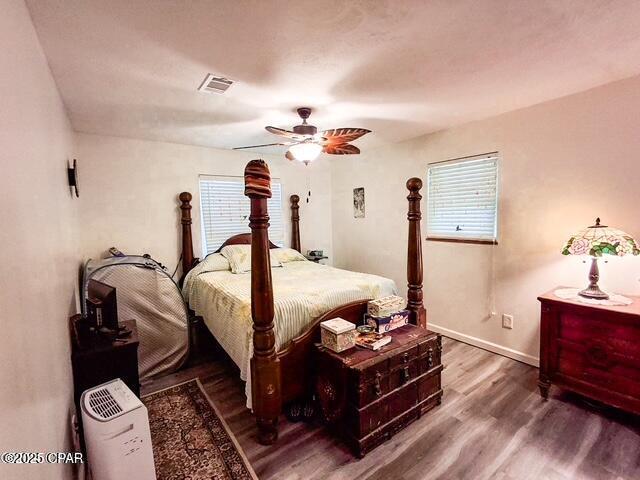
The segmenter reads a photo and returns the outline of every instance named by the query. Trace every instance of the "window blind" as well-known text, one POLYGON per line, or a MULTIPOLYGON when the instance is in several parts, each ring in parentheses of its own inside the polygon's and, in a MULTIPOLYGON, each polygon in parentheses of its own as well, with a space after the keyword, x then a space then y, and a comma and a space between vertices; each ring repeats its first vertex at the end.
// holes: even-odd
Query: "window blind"
POLYGON ((497 241, 497 193, 498 153, 493 153, 431 164, 428 168, 428 184, 427 237, 431 238, 497 241))
MULTIPOLYGON (((249 198, 244 195, 244 177, 222 177, 200 176, 200 196, 203 252, 204 255, 214 252, 230 237, 236 234, 250 232, 249 224, 250 206, 249 198)), ((284 246, 284 229, 282 209, 282 196, 281 185, 279 181, 272 179, 271 184, 272 196, 268 201, 268 210, 270 218, 270 226, 268 232, 270 241, 279 246, 284 246)))

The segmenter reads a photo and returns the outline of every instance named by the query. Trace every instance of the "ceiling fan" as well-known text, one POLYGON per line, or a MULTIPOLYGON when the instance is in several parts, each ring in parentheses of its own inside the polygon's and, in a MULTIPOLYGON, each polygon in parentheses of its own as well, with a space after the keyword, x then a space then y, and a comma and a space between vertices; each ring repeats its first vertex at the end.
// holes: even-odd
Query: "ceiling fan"
POLYGON ((342 128, 326 130, 318 133, 318 128, 306 122, 313 109, 306 107, 297 108, 298 114, 302 120, 302 124, 293 127, 293 131, 271 126, 264 127, 271 133, 289 139, 288 141, 234 148, 236 150, 273 146, 289 146, 285 156, 288 160, 297 160, 302 162, 306 165, 318 157, 319 153, 325 153, 335 155, 359 154, 361 149, 349 143, 370 132, 370 130, 359 128, 342 128))

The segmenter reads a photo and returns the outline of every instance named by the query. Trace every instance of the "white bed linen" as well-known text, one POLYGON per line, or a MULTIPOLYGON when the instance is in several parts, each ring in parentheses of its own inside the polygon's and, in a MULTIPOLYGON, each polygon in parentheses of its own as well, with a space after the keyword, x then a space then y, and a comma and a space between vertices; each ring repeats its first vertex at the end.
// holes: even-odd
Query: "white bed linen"
MULTIPOLYGON (((398 293, 394 281, 380 276, 342 270, 308 261, 293 261, 272 269, 274 296, 274 325, 276 350, 280 351, 294 338, 303 333, 312 321, 333 308, 357 300, 372 299, 398 293)), ((246 381, 247 407, 251 408, 250 360, 253 354, 250 291, 250 272, 245 274, 234 274, 230 271, 200 272, 198 266, 189 273, 184 284, 183 293, 191 309, 204 318, 205 323, 217 340, 240 369, 242 379, 246 381)))

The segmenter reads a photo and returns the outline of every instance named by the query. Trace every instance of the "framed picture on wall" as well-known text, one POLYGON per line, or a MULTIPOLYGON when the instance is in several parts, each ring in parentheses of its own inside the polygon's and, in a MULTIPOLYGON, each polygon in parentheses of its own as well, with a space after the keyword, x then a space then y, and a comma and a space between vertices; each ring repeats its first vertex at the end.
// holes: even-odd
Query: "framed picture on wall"
POLYGON ((365 218, 365 194, 364 187, 353 188, 353 200, 354 214, 354 218, 365 218))

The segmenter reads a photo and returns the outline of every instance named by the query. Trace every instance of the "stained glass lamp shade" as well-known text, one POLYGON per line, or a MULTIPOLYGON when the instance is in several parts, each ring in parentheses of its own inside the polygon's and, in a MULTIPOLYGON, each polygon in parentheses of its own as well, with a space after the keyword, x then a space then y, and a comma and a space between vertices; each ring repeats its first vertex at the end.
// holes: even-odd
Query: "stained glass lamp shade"
POLYGON ((598 299, 608 299, 608 295, 598 288, 599 273, 597 259, 605 255, 623 256, 628 255, 640 255, 640 249, 636 240, 625 232, 600 224, 600 218, 597 218, 595 224, 579 232, 568 240, 562 251, 562 255, 588 255, 592 257, 592 262, 589 275, 590 282, 588 287, 579 293, 582 297, 598 299))

